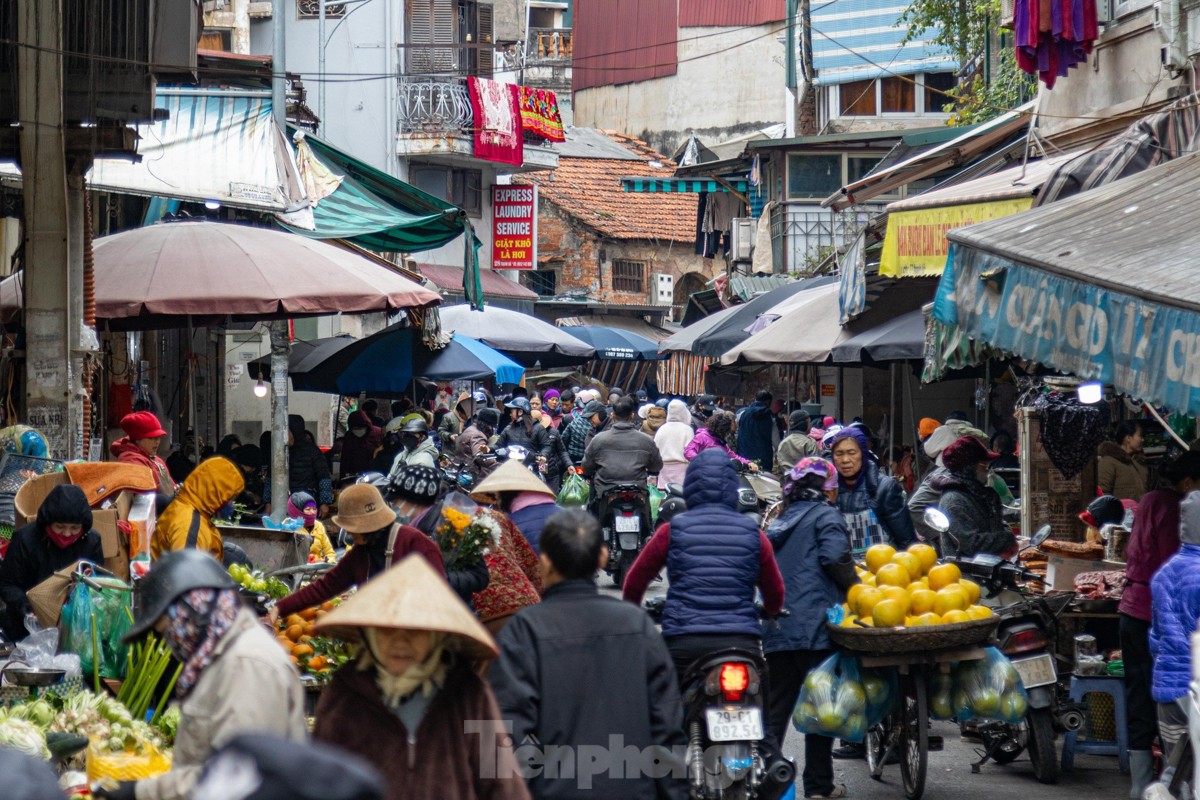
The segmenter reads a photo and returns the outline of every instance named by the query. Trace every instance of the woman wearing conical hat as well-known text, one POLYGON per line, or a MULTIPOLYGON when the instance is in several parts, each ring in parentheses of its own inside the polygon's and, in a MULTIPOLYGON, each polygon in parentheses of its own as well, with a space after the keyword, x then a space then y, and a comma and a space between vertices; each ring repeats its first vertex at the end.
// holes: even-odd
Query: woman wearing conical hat
POLYGON ((490 689, 475 672, 475 663, 496 657, 497 648, 490 634, 435 570, 420 556, 411 555, 359 588, 358 592, 316 624, 319 632, 354 642, 359 646, 357 658, 339 669, 323 693, 317 711, 314 736, 341 747, 371 762, 383 775, 387 784, 385 800, 434 797, 444 800, 528 800, 529 795, 500 722, 500 714, 490 689))

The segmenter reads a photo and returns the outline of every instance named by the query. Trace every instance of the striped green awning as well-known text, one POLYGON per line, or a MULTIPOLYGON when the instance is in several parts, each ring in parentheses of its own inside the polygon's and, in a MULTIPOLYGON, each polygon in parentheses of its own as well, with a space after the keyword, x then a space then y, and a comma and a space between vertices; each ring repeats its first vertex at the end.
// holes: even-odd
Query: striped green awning
MULTIPOLYGON (((689 179, 685 178, 661 178, 623 177, 621 181, 624 192, 653 193, 687 193, 720 192, 728 191, 726 186, 714 179, 708 178, 689 179)), ((727 179, 725 183, 742 193, 747 191, 748 181, 744 179, 727 179)))

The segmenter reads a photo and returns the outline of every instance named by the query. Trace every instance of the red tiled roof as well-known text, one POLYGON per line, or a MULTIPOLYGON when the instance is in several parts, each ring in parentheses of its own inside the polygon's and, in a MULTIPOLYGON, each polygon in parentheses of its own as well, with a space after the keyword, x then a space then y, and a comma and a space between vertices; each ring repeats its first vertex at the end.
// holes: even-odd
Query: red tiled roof
MULTIPOLYGON (((538 296, 535 292, 488 269, 480 269, 481 285, 485 296, 504 297, 535 300, 538 296)), ((418 264, 419 272, 440 289, 455 292, 462 292, 463 276, 463 268, 449 265, 418 264)))
POLYGON ((645 160, 614 160, 560 156, 558 167, 553 171, 530 172, 514 177, 515 182, 538 184, 540 197, 553 203, 565 212, 607 237, 618 239, 692 242, 695 238, 698 196, 693 194, 669 193, 628 193, 623 191, 620 178, 631 176, 667 178, 674 176, 675 164, 641 141, 625 135, 605 132, 616 142, 645 160))

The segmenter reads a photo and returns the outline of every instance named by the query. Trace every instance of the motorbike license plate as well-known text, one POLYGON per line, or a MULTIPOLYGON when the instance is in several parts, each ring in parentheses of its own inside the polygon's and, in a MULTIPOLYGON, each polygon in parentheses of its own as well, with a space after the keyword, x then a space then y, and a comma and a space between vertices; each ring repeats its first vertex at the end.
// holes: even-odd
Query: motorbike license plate
POLYGON ((1023 686, 1027 689, 1055 683, 1057 677, 1053 657, 1047 653, 1035 656, 1012 661, 1013 666, 1021 678, 1023 686))
POLYGON ((615 530, 619 533, 636 533, 640 531, 640 518, 635 515, 630 516, 616 516, 614 521, 615 530))
POLYGON ((709 741, 716 742, 750 740, 760 740, 764 738, 761 708, 751 707, 727 706, 706 709, 706 722, 709 741))

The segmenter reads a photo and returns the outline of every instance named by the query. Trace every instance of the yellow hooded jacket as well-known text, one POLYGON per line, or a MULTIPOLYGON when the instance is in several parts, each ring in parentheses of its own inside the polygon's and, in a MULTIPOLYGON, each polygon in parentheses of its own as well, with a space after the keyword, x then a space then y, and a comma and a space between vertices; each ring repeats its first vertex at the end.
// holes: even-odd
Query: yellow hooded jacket
POLYGON ((151 545, 152 557, 156 559, 166 552, 183 549, 189 545, 189 536, 195 524, 196 532, 193 546, 210 553, 220 561, 223 557, 223 547, 220 532, 210 521, 223 505, 238 496, 244 490, 244 479, 240 469, 231 461, 223 457, 213 457, 202 462, 180 486, 175 498, 159 516, 151 545))

